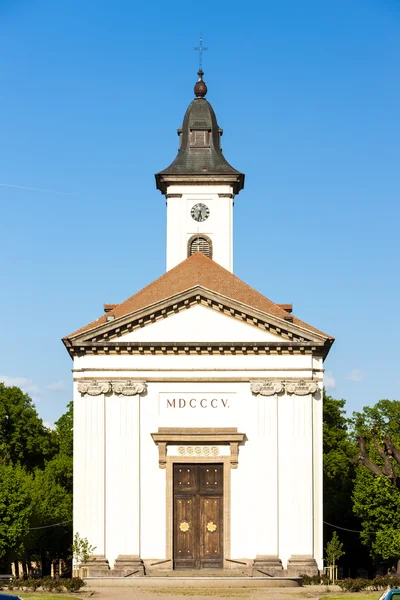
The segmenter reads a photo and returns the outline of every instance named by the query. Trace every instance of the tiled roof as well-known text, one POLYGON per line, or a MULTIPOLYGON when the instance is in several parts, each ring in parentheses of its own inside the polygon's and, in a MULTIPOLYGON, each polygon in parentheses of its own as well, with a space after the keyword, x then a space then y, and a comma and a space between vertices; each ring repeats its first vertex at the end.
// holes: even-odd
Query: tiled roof
MULTIPOLYGON (((116 319, 146 308, 157 302, 167 299, 196 286, 200 286, 228 298, 275 317, 283 319, 288 316, 287 311, 258 292, 227 270, 211 259, 201 253, 197 252, 123 302, 116 305, 113 309, 96 320, 65 337, 71 338, 91 330, 106 323, 108 318, 113 315, 116 319)), ((329 336, 293 316, 293 324, 298 325, 310 331, 330 338, 329 336)))
POLYGON ((224 157, 220 144, 220 135, 222 131, 218 125, 215 113, 210 103, 204 98, 197 97, 191 102, 185 114, 181 130, 181 144, 178 154, 172 163, 165 169, 156 174, 157 188, 165 194, 166 188, 163 182, 165 176, 180 176, 195 175, 206 178, 213 176, 217 177, 230 176, 236 180, 235 193, 239 192, 244 187, 244 175, 232 167, 224 157), (209 141, 200 147, 193 146, 190 141, 190 131, 210 131, 209 141))

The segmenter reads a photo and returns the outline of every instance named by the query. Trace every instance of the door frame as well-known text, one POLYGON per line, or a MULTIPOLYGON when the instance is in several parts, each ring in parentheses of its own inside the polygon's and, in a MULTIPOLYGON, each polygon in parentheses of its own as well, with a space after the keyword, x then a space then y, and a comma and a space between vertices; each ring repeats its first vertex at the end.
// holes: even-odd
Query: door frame
POLYGON ((211 464, 216 463, 223 464, 223 569, 227 569, 231 568, 231 563, 226 560, 231 558, 231 539, 230 535, 231 525, 231 456, 201 457, 166 456, 166 559, 171 561, 171 571, 173 568, 173 512, 174 508, 173 495, 173 467, 174 463, 185 464, 211 464))

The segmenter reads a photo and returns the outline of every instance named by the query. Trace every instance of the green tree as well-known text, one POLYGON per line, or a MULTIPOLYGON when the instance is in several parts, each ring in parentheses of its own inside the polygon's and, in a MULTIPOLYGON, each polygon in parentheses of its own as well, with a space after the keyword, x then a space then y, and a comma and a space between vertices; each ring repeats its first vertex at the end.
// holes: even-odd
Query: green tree
POLYGON ((33 482, 33 477, 22 466, 18 465, 4 464, 0 463, 0 560, 4 568, 9 572, 11 562, 20 560, 26 553, 26 541, 29 533, 28 530, 30 526, 34 509, 32 492, 33 482))
POLYGON ((400 576, 400 416, 400 401, 394 400, 380 400, 374 407, 365 407, 362 412, 356 412, 353 416, 354 437, 358 445, 358 455, 355 461, 358 465, 353 496, 355 514, 362 519, 363 532, 361 536, 364 544, 369 546, 371 555, 375 561, 384 561, 389 565, 397 562, 397 571, 400 576))
POLYGON ((30 397, 17 387, 9 387, 0 382, 0 461, 4 464, 21 464, 31 471, 36 467, 44 468, 45 461, 55 456, 56 448, 52 432, 44 426, 37 413, 30 397))
POLYGON ((72 454, 73 450, 72 439, 73 408, 70 402, 66 412, 56 423, 55 431, 51 431, 44 426, 36 411, 31 399, 18 388, 0 384, 0 560, 2 569, 9 570, 10 562, 20 560, 28 562, 34 559, 41 562, 44 576, 49 573, 52 558, 70 558, 72 538, 72 491, 73 473, 72 454), (61 523, 55 527, 46 526, 61 523))
POLYGON ((334 531, 331 540, 327 543, 326 550, 326 558, 329 565, 335 566, 337 562, 345 553, 343 549, 343 544, 340 540, 338 535, 336 531, 334 531))
MULTIPOLYGON (((349 429, 349 421, 346 416, 344 399, 335 399, 324 391, 323 403, 323 511, 325 524, 324 529, 324 539, 330 539, 332 535, 332 525, 348 529, 356 530, 361 528, 360 522, 353 512, 352 493, 356 467, 353 460, 357 450, 357 445, 351 437, 349 429)), ((342 563, 346 575, 357 576, 358 569, 368 567, 370 562, 367 551, 362 545, 358 535, 348 531, 342 531, 341 534, 346 551, 346 555, 342 563)))
POLYGON ((73 457, 73 402, 71 401, 67 406, 67 410, 58 420, 55 424, 56 428, 55 432, 58 445, 58 451, 60 455, 67 456, 71 458, 73 457))
POLYGON ((49 573, 52 559, 69 559, 71 555, 72 532, 73 486, 73 406, 72 402, 68 405, 66 413, 56 422, 54 438, 59 451, 51 460, 47 462, 44 469, 36 469, 34 473, 33 488, 34 510, 32 522, 37 526, 45 524, 50 525, 60 523, 57 526, 34 530, 30 538, 30 550, 33 556, 41 562, 44 576, 49 573))

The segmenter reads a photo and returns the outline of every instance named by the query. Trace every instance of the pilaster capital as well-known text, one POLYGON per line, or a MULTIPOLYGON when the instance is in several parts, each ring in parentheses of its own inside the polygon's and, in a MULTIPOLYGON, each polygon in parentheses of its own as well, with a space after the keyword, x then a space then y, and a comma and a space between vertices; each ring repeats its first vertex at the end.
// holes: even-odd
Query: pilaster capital
POLYGON ((306 395, 313 394, 318 390, 318 384, 314 381, 310 381, 300 380, 298 381, 294 381, 286 382, 286 390, 288 394, 292 394, 302 396, 306 395))
POLYGON ((250 382, 251 392, 256 395, 267 396, 272 396, 276 394, 282 393, 284 390, 284 383, 279 380, 269 379, 267 380, 250 382))
POLYGON ((142 394, 146 393, 147 389, 147 383, 143 382, 127 380, 125 381, 115 381, 111 382, 112 390, 116 395, 130 396, 142 394))
POLYGON ((82 381, 78 383, 78 391, 81 395, 85 395, 96 396, 109 393, 111 390, 111 383, 106 381, 107 382, 92 380, 94 381, 82 381))
POLYGON ((291 395, 306 396, 304 395, 315 394, 318 390, 318 383, 314 381, 304 380, 296 380, 284 381, 277 379, 265 379, 267 380, 250 381, 250 387, 251 391, 254 395, 267 396, 273 396, 285 392, 291 395))

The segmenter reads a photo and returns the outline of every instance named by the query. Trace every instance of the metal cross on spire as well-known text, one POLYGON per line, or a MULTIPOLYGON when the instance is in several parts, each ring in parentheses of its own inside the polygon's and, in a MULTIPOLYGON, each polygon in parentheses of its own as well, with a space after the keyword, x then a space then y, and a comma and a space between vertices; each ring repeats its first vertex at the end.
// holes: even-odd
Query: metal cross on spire
POLYGON ((200 44, 198 47, 194 47, 193 50, 199 52, 199 71, 202 71, 202 59, 203 51, 207 51, 208 49, 207 47, 203 47, 203 41, 202 34, 200 34, 200 44))

